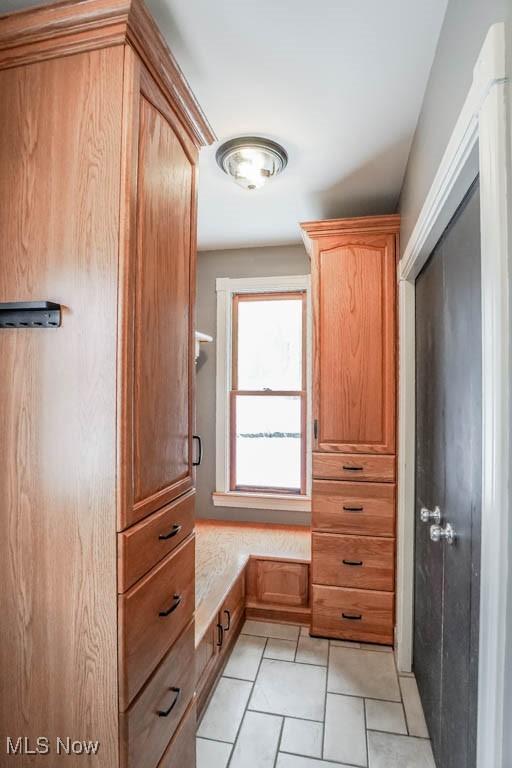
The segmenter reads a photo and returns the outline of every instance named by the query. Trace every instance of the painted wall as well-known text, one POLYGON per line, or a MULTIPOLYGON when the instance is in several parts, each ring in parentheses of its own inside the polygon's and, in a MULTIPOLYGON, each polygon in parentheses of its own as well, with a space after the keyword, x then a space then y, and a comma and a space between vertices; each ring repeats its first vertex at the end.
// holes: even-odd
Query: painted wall
MULTIPOLYGON (((267 277, 283 275, 310 274, 310 262, 303 245, 286 246, 202 252, 198 254, 197 283, 197 329, 216 337, 216 277, 267 277)), ((216 388, 216 344, 202 344, 200 358, 197 364, 196 430, 203 440, 203 462, 197 469, 196 483, 197 489, 197 500, 196 509, 198 517, 232 520, 291 523, 309 525, 310 521, 309 513, 215 507, 212 501, 212 493, 215 489, 215 410, 216 388)))
POLYGON ((473 69, 488 29, 496 21, 509 21, 512 25, 512 0, 449 0, 421 111, 411 149, 399 203, 399 211, 402 216, 401 247, 403 252, 434 177, 471 83, 473 69))

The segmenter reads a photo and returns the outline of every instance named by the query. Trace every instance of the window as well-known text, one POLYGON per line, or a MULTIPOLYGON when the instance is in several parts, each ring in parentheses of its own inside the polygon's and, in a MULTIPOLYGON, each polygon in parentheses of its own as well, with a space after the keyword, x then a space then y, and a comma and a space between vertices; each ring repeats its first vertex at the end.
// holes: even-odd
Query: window
POLYGON ((310 437, 308 428, 310 403, 308 384, 309 376, 309 346, 308 275, 276 278, 217 279, 218 307, 217 350, 217 459, 215 504, 222 505, 310 511, 308 471, 310 437))
POLYGON ((275 293, 235 294, 232 299, 232 386, 230 394, 230 490, 237 490, 305 494, 306 466, 305 421, 306 417, 305 358, 306 292, 275 293))

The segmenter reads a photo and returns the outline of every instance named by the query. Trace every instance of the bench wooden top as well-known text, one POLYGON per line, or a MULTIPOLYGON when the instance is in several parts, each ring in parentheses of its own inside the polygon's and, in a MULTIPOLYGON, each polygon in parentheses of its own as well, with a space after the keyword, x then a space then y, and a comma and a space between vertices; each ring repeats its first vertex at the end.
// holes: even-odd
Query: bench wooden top
POLYGON ((302 561, 307 562, 311 561, 310 527, 206 520, 196 520, 196 647, 200 642, 234 583, 247 564, 250 556, 302 561))

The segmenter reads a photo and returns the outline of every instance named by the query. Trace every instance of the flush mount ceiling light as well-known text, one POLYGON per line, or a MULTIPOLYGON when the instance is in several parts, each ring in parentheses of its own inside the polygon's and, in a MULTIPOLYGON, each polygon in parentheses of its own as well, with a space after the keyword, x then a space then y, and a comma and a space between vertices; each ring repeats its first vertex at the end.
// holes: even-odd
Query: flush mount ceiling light
POLYGON ((239 137, 226 142, 219 147, 216 153, 216 159, 219 166, 225 173, 232 177, 235 182, 245 189, 252 190, 262 187, 265 183, 283 171, 288 161, 287 153, 282 146, 268 139, 257 137, 239 137))

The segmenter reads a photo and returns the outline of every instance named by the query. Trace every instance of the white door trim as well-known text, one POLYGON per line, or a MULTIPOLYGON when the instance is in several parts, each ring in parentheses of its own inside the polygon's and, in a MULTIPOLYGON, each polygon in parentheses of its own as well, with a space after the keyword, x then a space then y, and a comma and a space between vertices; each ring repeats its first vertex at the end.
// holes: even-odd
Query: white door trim
POLYGON ((414 541, 415 362, 414 358, 415 280, 476 175, 480 174, 482 289, 482 524, 481 593, 478 717, 478 768, 499 768, 512 764, 511 741, 506 728, 510 728, 512 692, 505 689, 512 681, 512 615, 510 490, 511 476, 511 397, 510 374, 512 369, 511 288, 512 260, 512 86, 508 68, 512 59, 510 32, 501 22, 490 28, 474 70, 473 81, 436 175, 400 262, 398 270, 400 306, 399 490, 398 513, 397 660, 400 671, 410 671, 412 662, 414 541))

